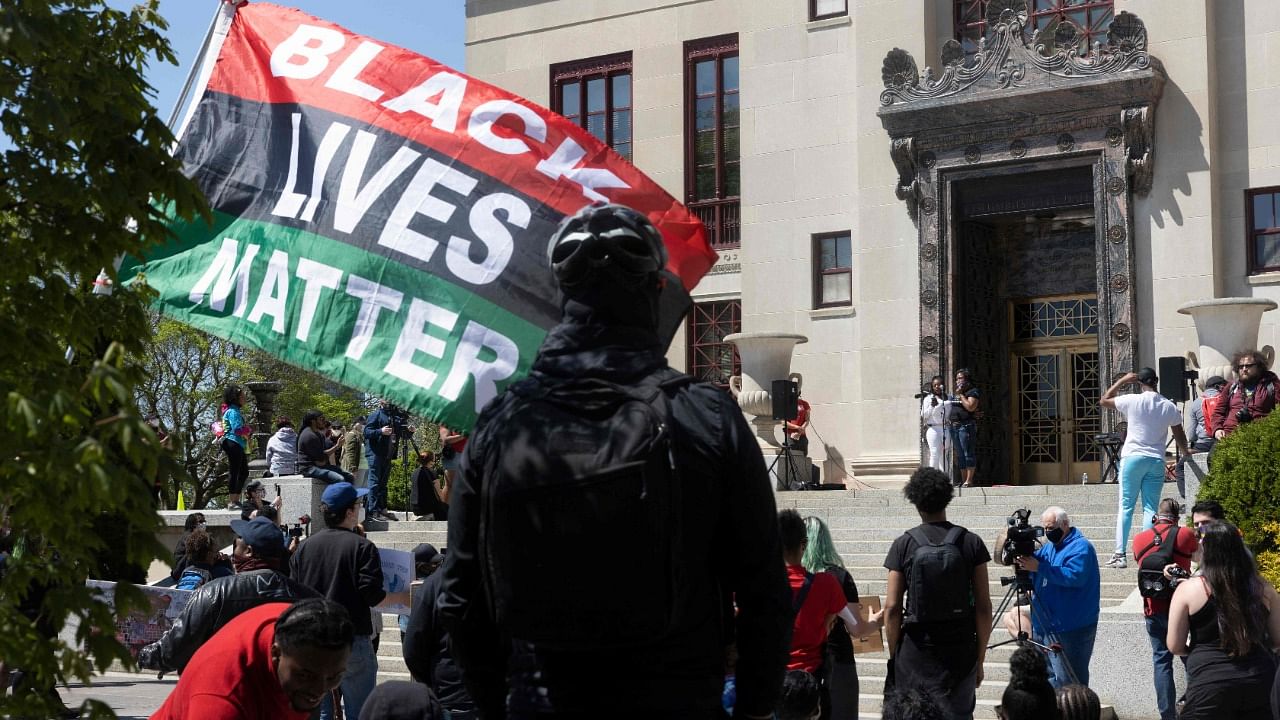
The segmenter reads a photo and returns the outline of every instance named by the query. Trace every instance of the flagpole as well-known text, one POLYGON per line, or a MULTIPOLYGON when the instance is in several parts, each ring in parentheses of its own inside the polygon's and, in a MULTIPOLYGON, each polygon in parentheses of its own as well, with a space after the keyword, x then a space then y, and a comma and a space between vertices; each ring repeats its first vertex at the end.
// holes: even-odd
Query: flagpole
POLYGON ((180 124, 176 126, 183 107, 196 90, 201 94, 207 85, 215 63, 238 7, 245 4, 245 0, 217 0, 218 8, 211 20, 201 45, 196 62, 192 66, 187 75, 179 96, 173 106, 166 124, 174 134, 176 140, 180 140, 195 111, 194 106, 188 108, 180 124))

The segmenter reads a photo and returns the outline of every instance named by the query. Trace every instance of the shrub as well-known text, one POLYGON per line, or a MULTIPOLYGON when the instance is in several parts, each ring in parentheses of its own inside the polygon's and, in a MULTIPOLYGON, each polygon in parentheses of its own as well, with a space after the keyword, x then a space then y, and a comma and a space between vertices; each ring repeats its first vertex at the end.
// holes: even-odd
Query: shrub
POLYGON ((1196 499, 1215 500, 1222 505, 1228 519, 1239 527, 1247 544, 1252 548, 1265 575, 1274 583, 1280 582, 1280 525, 1274 523, 1280 512, 1280 411, 1265 418, 1241 426, 1228 437, 1218 442, 1213 452, 1209 473, 1196 499))

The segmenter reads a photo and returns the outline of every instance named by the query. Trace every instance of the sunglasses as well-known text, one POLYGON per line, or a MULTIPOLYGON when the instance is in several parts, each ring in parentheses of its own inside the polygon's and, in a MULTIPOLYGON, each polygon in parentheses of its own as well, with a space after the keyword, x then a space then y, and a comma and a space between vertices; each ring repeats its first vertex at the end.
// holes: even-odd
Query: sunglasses
POLYGON ((1248 369, 1254 367, 1258 365, 1258 363, 1242 363, 1236 366, 1236 369, 1241 369, 1239 370, 1248 369))

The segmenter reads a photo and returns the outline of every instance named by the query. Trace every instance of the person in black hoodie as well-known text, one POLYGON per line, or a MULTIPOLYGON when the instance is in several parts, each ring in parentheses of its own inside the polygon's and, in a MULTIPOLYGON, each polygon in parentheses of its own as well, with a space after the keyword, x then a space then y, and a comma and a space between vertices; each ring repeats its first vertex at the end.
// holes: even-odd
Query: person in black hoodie
MULTIPOLYGON (((673 501, 681 525, 662 529, 664 537, 679 531, 678 580, 643 574, 624 556, 593 566, 594 559, 620 551, 611 543, 570 543, 557 536, 558 554, 539 558, 542 547, 528 548, 522 584, 507 576, 489 578, 494 550, 513 553, 539 539, 494 526, 481 553, 481 496, 488 484, 557 486, 565 503, 583 502, 588 489, 603 501, 606 489, 560 486, 556 443, 577 453, 582 439, 565 435, 560 424, 544 421, 535 426, 503 420, 533 402, 512 388, 485 406, 462 454, 461 469, 450 498, 448 545, 437 611, 451 638, 451 648, 482 718, 650 716, 690 718, 721 718, 726 649, 737 638, 737 718, 771 718, 781 689, 792 615, 772 492, 758 445, 733 397, 710 383, 694 381, 669 367, 664 352, 688 299, 677 277, 665 270, 668 260, 660 233, 644 215, 617 205, 589 206, 561 223, 548 251, 561 294, 562 320, 547 335, 520 390, 556 387, 576 409, 595 402, 602 388, 656 389, 668 397, 661 442, 671 443, 665 459, 679 479, 679 498, 673 501), (634 597, 619 584, 643 593, 660 584, 680 598, 668 629, 620 649, 610 646, 623 631, 634 631, 637 616, 619 616, 598 644, 570 649, 551 640, 537 643, 515 636, 489 613, 488 587, 532 597, 549 594, 584 605, 601 597, 594 614, 604 616, 634 597), (551 587, 552 566, 563 582, 551 587), (729 596, 736 602, 737 612, 725 609, 729 596), (621 582, 601 581, 601 570, 621 582), (660 306, 679 311, 660 316, 660 306)), ((596 529, 632 521, 598 507, 592 517, 582 517, 596 529)), ((624 504, 635 496, 620 488, 604 505, 624 504)), ((614 431, 618 417, 602 416, 600 433, 614 431)), ((619 538, 613 542, 660 543, 664 538, 619 538)), ((536 631, 561 632, 563 622, 536 631)), ((568 631, 580 636, 581 616, 568 631)), ((659 622, 645 615, 646 626, 659 622)), ((640 614, 657 608, 636 607, 640 614)))
MULTIPOLYGON (((376 683, 377 662, 372 643, 373 628, 369 609, 385 598, 382 566, 376 545, 353 531, 358 522, 361 499, 369 493, 367 489, 357 489, 348 482, 337 482, 326 487, 321 499, 326 529, 317 532, 302 543, 292 557, 290 564, 293 579, 316 590, 346 608, 355 627, 355 635, 346 673, 341 684, 342 699, 347 717, 358 717, 364 702, 376 683)), ((320 720, 332 720, 333 704, 326 698, 320 709, 320 720)))
POLYGON ((453 720, 473 720, 478 717, 475 705, 466 689, 461 672, 449 649, 449 639, 439 621, 437 601, 442 585, 443 574, 435 569, 439 566, 427 565, 430 570, 415 597, 414 604, 402 642, 404 660, 414 680, 429 686, 453 720))

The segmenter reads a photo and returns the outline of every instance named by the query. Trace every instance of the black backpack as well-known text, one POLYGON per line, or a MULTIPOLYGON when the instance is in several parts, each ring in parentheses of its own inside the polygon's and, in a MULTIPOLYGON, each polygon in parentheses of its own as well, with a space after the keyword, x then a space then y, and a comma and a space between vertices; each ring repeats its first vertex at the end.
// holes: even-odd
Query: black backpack
POLYGON ((908 613, 904 620, 911 623, 928 623, 952 621, 969 617, 973 614, 972 579, 972 568, 963 555, 959 542, 966 531, 964 527, 952 526, 941 543, 932 543, 919 526, 906 532, 917 542, 907 577, 908 613))
MULTIPOLYGON (((1162 538, 1159 532, 1154 532, 1152 542, 1135 555, 1140 558, 1138 577, 1138 586, 1141 597, 1151 599, 1170 599, 1175 591, 1172 581, 1163 574, 1164 567, 1174 562, 1177 534, 1182 528, 1176 525, 1171 525, 1162 538), (1155 551, 1148 554, 1152 547, 1159 548, 1155 551)), ((1177 553, 1188 558, 1187 554, 1177 553)))
POLYGON ((630 388, 593 378, 551 382, 535 377, 519 382, 486 423, 511 440, 484 462, 495 471, 486 474, 481 494, 480 547, 486 592, 492 617, 508 635, 548 649, 575 650, 638 646, 662 640, 678 623, 684 579, 680 480, 673 450, 669 405, 671 395, 693 379, 667 369, 630 388))

